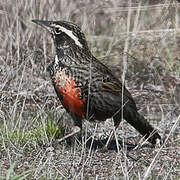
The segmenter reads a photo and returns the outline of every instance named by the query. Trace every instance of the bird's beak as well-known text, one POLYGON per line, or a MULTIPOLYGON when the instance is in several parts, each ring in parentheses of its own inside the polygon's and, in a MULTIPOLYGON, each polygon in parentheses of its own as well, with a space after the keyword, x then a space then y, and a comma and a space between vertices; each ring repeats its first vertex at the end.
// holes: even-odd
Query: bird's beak
POLYGON ((52 26, 51 28, 52 21, 48 21, 38 20, 33 20, 31 21, 41 26, 50 32, 51 32, 51 30, 52 26))

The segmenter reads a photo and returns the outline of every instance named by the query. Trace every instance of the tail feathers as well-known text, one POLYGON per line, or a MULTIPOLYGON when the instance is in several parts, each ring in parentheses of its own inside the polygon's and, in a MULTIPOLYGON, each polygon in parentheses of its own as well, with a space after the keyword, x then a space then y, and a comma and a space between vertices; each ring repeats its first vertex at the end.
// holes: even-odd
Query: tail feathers
POLYGON ((124 117, 128 123, 132 125, 141 135, 145 136, 145 137, 148 141, 154 145, 155 145, 158 138, 161 142, 161 137, 158 133, 157 130, 152 127, 144 117, 139 114, 136 110, 132 110, 131 108, 131 110, 127 112, 126 110, 124 113, 124 117))

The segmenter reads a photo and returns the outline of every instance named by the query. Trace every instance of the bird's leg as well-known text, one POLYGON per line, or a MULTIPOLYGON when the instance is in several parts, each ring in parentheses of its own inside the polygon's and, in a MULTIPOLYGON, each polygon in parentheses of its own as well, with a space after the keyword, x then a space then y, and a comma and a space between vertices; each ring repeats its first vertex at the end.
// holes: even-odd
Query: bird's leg
POLYGON ((109 142, 111 141, 113 137, 116 130, 116 128, 114 129, 112 129, 109 136, 107 141, 105 145, 102 149, 101 151, 104 152, 106 152, 108 149, 109 142))
POLYGON ((66 139, 72 136, 73 136, 79 132, 80 132, 81 128, 77 126, 73 126, 72 128, 72 132, 59 139, 56 140, 53 144, 55 143, 56 144, 60 142, 65 140, 66 139))
POLYGON ((109 144, 116 132, 117 127, 118 128, 121 121, 121 115, 122 114, 118 113, 113 117, 114 125, 114 129, 112 129, 109 136, 107 141, 105 145, 102 149, 102 150, 100 151, 105 152, 108 150, 108 146, 109 144))

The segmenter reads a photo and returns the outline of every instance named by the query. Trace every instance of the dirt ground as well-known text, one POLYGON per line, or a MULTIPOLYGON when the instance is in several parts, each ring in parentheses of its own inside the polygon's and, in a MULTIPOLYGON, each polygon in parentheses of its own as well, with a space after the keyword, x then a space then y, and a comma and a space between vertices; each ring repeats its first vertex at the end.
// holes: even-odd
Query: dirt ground
POLYGON ((180 4, 176 1, 159 1, 155 2, 114 0, 97 2, 92 0, 83 1, 68 1, 64 0, 58 1, 50 0, 38 1, 34 0, 24 1, 1 0, 0 5, 0 131, 0 179, 130 179, 180 179, 180 69, 180 4), (124 121, 120 124, 115 137, 112 141, 107 152, 100 151, 114 125, 110 119, 102 123, 94 123, 84 122, 82 138, 75 137, 54 146, 52 142, 70 131, 72 124, 72 120, 64 110, 55 93, 47 69, 48 65, 54 58, 55 53, 50 34, 31 22, 32 19, 67 20, 79 24, 86 36, 90 48, 95 57, 96 57, 110 68, 119 79, 125 72, 125 82, 128 89, 136 101, 139 112, 146 117, 151 124, 156 127, 163 138, 164 143, 154 148, 142 139, 141 135, 132 127, 124 121))

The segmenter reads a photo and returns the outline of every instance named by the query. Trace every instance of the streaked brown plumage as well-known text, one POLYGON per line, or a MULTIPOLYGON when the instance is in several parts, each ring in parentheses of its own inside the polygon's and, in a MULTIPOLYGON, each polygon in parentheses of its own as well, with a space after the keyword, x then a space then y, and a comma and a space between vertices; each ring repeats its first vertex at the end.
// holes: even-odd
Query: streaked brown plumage
MULTIPOLYGON (((103 64, 92 55, 88 47, 84 34, 78 26, 70 22, 64 21, 48 21, 34 20, 32 21, 46 28, 51 34, 55 44, 56 52, 55 58, 49 66, 49 70, 56 93, 64 107, 74 120, 75 127, 73 132, 58 141, 61 141, 68 137, 73 135, 78 132, 82 127, 82 121, 85 117, 88 120, 95 120, 104 121, 108 118, 113 118, 115 127, 116 129, 121 121, 122 117, 137 130, 141 134, 146 137, 151 144, 156 144, 156 140, 161 138, 157 131, 149 124, 145 118, 138 113, 135 103, 130 93, 105 65, 103 64)), ((105 146, 107 149, 111 136, 105 146)))

